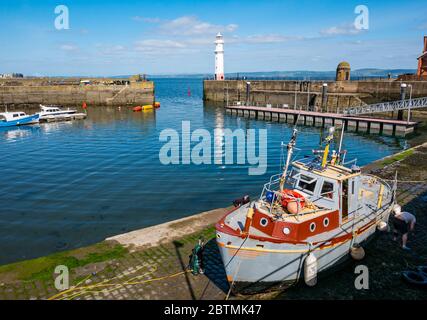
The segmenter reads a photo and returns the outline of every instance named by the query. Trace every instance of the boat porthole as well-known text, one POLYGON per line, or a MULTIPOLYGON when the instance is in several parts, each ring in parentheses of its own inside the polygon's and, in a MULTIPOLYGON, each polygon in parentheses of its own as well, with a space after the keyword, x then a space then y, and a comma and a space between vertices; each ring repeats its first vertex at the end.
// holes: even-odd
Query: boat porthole
POLYGON ((316 223, 314 222, 313 221, 310 225, 310 231, 313 232, 315 231, 316 227, 316 223))
POLYGON ((268 223, 268 220, 265 218, 261 218, 260 220, 260 224, 262 227, 266 227, 268 223))
POLYGON ((329 218, 325 218, 323 221, 323 223, 324 227, 328 227, 329 225, 329 218))
POLYGON ((219 234, 217 234, 217 238, 221 238, 221 235, 219 234))
POLYGON ((290 229, 288 227, 284 227, 286 228, 283 228, 283 232, 285 235, 289 235, 290 233, 290 229))

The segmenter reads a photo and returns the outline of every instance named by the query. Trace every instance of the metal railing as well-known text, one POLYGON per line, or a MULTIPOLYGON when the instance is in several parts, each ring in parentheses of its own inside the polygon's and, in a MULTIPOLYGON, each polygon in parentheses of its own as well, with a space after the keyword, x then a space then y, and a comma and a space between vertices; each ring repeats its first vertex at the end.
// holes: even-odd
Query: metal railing
POLYGON ((390 102, 386 102, 368 105, 350 108, 344 110, 344 115, 355 115, 375 113, 379 113, 388 112, 411 109, 422 108, 427 107, 427 97, 422 97, 424 98, 420 98, 401 100, 390 102))
POLYGON ((310 111, 314 111, 314 106, 309 105, 311 106, 307 109, 307 105, 299 105, 295 106, 294 104, 282 103, 271 103, 247 101, 231 101, 225 106, 228 107, 261 107, 269 109, 273 108, 276 109, 288 109, 295 110, 310 111))

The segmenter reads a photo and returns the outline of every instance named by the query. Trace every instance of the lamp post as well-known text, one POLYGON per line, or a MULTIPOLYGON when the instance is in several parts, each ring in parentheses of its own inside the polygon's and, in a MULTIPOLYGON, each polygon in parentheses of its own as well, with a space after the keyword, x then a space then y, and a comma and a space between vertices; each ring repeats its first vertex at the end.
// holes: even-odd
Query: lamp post
POLYGON ((322 111, 326 109, 326 112, 328 112, 327 101, 327 95, 328 85, 327 83, 323 83, 322 88, 322 107, 320 108, 324 109, 322 111))
POLYGON ((250 91, 250 87, 251 83, 250 82, 246 82, 246 105, 249 106, 250 91))
MULTIPOLYGON (((402 83, 401 86, 401 99, 402 101, 405 100, 406 94, 407 85, 406 83, 402 83)), ((398 110, 398 120, 403 120, 403 110, 398 110)))
POLYGON ((297 82, 295 82, 295 95, 294 106, 294 110, 296 110, 297 102, 297 89, 299 85, 299 81, 297 82))
POLYGON ((408 112, 408 116, 407 121, 409 124, 410 120, 410 115, 412 103, 412 84, 409 84, 408 86, 410 89, 409 103, 408 112))

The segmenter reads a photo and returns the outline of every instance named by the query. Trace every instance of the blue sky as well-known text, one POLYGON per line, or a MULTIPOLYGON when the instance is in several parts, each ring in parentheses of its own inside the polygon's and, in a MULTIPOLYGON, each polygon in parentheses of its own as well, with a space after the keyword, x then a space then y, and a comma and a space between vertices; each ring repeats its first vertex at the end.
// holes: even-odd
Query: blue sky
POLYGON ((410 1, 381 0, 369 1, 303 1, 224 1, 164 1, 160 0, 140 1, 123 0, 119 1, 98 0, 74 1, 0 0, 0 73, 19 72, 29 75, 95 75, 102 76, 141 73, 156 74, 213 73, 213 55, 215 34, 220 30, 225 36, 225 72, 238 72, 305 70, 321 71, 334 69, 341 60, 349 61, 353 69, 364 68, 416 68, 416 58, 422 51, 422 36, 427 33, 427 4, 426 0, 410 1), (56 30, 54 23, 56 16, 54 10, 57 5, 66 5, 69 10, 70 30, 56 30), (358 30, 353 26, 357 15, 354 11, 357 5, 366 5, 369 10, 369 30, 358 30))

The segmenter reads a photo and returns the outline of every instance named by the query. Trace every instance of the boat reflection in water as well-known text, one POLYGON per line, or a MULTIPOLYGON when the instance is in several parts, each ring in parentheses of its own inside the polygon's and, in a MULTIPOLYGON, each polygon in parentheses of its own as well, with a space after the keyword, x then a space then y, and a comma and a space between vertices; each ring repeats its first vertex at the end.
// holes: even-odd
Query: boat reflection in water
POLYGON ((5 128, 0 128, 0 136, 3 136, 6 140, 7 141, 15 141, 29 136, 35 132, 37 132, 41 129, 39 125, 33 125, 31 126, 24 126, 9 128, 11 127, 5 128))

